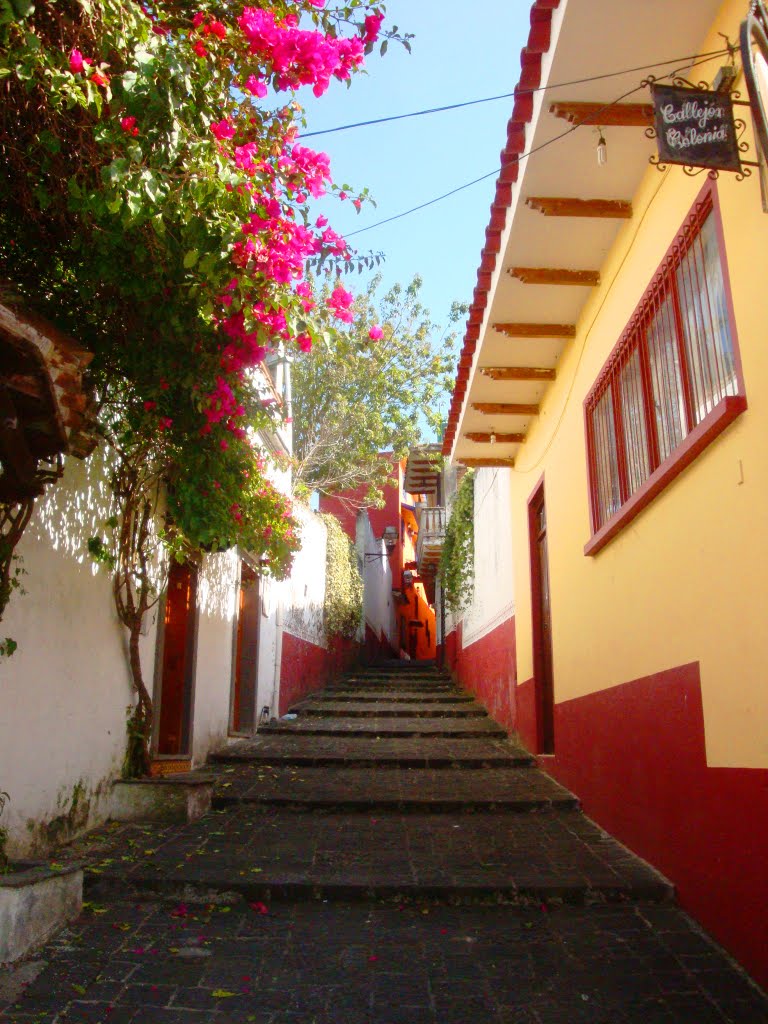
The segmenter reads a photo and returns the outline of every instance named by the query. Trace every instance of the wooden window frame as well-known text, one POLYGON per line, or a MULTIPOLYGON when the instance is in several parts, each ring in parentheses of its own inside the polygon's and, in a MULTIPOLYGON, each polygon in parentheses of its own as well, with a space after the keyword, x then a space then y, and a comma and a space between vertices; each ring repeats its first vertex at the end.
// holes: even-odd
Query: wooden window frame
POLYGON ((721 433, 746 410, 747 406, 718 194, 715 181, 708 181, 702 189, 658 267, 620 338, 600 372, 583 405, 585 429, 591 536, 584 548, 584 555, 596 555, 663 491, 721 433), (736 394, 724 396, 697 424, 693 425, 693 398, 676 274, 710 214, 713 218, 722 274, 726 316, 731 341, 736 394), (687 433, 663 461, 660 456, 657 422, 652 412, 653 394, 645 329, 653 304, 671 297, 675 326, 674 344, 679 363, 687 433), (639 355, 642 404, 646 437, 645 455, 651 472, 634 492, 629 493, 620 395, 622 367, 627 366, 635 353, 639 355), (614 430, 616 434, 617 463, 621 505, 601 523, 594 416, 598 404, 610 390, 612 397, 614 430))

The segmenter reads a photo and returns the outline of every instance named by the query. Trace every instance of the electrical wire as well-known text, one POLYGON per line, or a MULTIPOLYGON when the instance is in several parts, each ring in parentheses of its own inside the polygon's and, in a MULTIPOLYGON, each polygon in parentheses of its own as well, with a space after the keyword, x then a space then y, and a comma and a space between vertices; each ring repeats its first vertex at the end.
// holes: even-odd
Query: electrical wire
POLYGON ((527 95, 599 81, 632 73, 660 68, 668 64, 677 64, 698 58, 712 58, 729 54, 728 48, 699 55, 690 55, 626 69, 549 85, 535 87, 457 103, 352 123, 332 128, 299 134, 302 139, 310 138, 348 130, 434 114, 519 96, 527 95))
MULTIPOLYGON (((485 174, 436 197, 407 210, 350 232, 345 232, 346 239, 403 218, 437 203, 500 173, 501 168, 497 168, 485 174)), ((518 163, 528 157, 567 137, 581 127, 587 124, 593 125, 597 116, 645 87, 641 83, 607 103, 596 112, 591 112, 587 118, 572 125, 562 133, 515 157, 518 163)), ((689 66, 694 67, 706 63, 714 57, 730 52, 726 49, 722 51, 714 51, 689 66)), ((679 69, 660 76, 659 80, 677 76, 679 69)))

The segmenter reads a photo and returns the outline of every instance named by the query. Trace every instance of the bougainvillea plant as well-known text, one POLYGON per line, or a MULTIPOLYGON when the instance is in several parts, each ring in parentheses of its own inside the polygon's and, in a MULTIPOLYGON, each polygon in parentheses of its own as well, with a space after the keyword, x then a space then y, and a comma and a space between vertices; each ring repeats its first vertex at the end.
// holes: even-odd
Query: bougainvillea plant
MULTIPOLYGON (((170 510, 189 545, 217 549, 233 543, 264 545, 272 573, 285 574, 293 551, 295 528, 283 500, 255 464, 254 437, 269 415, 254 399, 254 375, 267 353, 281 343, 305 352, 329 331, 318 316, 304 275, 307 259, 350 260, 351 252, 322 216, 311 213, 312 200, 332 191, 359 207, 367 193, 344 193, 332 185, 328 157, 301 144, 301 110, 295 96, 304 87, 320 97, 334 80, 349 81, 375 46, 403 37, 382 27, 385 5, 364 0, 275 0, 266 4, 208 0, 192 5, 175 0, 8 0, 0 9, 0 273, 33 307, 95 353, 90 376, 101 432, 125 468, 146 457, 153 464, 147 480, 170 479, 170 510)), ((339 326, 349 322, 351 302, 341 285, 331 291, 328 309, 339 326)), ((131 517, 144 499, 134 494, 134 510, 118 509, 131 517)))

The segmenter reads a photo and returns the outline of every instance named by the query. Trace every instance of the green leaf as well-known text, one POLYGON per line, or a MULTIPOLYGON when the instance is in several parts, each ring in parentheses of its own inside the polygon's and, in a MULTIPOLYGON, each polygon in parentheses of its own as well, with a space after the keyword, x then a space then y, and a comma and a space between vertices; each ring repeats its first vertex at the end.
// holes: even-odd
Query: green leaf
POLYGON ((189 269, 195 266, 199 259, 199 252, 197 249, 193 249, 186 252, 183 262, 184 269, 189 269))
POLYGON ((108 165, 102 169, 101 175, 104 182, 110 184, 121 182, 125 179, 129 172, 130 165, 128 160, 122 156, 114 160, 108 165))

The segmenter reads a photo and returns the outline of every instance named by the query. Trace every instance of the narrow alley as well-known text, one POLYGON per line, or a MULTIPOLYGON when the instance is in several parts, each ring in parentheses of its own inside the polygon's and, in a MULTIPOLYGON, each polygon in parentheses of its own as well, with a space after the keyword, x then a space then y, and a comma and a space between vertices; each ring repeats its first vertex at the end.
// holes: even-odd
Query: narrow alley
POLYGON ((242 1024, 640 1024, 760 1024, 768 1021, 768 1003, 717 946, 676 906, 670 883, 584 817, 574 797, 536 767, 533 757, 511 743, 478 703, 434 668, 402 663, 353 673, 295 706, 293 714, 214 755, 205 772, 215 777, 214 810, 185 825, 113 824, 81 840, 68 852, 87 863, 85 913, 38 954, 0 977, 0 1019, 6 1024, 242 1024))

